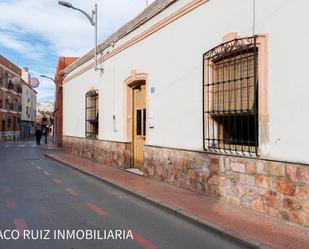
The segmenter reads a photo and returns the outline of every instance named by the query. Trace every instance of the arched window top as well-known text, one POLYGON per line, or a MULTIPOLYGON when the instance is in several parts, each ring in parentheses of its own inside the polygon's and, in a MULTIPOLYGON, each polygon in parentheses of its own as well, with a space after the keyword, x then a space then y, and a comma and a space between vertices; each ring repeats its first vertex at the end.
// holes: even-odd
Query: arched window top
POLYGON ((86 94, 86 97, 96 97, 94 96, 98 95, 98 90, 94 89, 91 89, 93 90, 89 90, 86 94))

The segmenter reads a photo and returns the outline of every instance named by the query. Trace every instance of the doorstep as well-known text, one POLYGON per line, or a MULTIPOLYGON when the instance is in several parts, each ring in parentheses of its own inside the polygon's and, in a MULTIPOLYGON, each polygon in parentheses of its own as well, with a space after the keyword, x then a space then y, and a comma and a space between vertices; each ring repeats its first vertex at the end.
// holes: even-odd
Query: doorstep
POLYGON ((134 174, 142 176, 144 175, 144 172, 142 171, 138 168, 129 168, 125 170, 127 171, 134 174))

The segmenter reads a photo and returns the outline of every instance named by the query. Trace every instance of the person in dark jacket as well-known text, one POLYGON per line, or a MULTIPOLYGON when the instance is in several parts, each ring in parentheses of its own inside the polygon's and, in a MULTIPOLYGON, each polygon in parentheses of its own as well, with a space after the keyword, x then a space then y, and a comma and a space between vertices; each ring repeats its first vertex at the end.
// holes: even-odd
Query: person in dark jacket
POLYGON ((43 135, 45 139, 45 144, 47 144, 47 138, 48 134, 47 129, 44 129, 43 134, 43 135))
POLYGON ((37 145, 40 145, 42 133, 43 132, 39 129, 37 129, 35 133, 36 141, 37 145))

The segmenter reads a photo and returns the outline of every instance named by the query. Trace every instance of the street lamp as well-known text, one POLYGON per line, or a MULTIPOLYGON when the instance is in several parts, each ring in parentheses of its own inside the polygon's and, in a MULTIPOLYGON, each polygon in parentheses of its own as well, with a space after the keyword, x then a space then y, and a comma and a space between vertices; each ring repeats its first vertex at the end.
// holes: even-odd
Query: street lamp
POLYGON ((87 18, 90 22, 91 25, 94 26, 95 46, 94 54, 95 60, 95 70, 99 70, 103 71, 103 68, 98 68, 97 65, 97 16, 98 14, 97 5, 96 3, 93 11, 92 9, 91 16, 89 14, 82 10, 73 6, 71 3, 64 1, 59 1, 58 4, 71 9, 76 10, 80 12, 87 17, 87 18))
POLYGON ((40 77, 50 79, 51 80, 56 84, 55 80, 52 78, 48 76, 44 75, 40 75, 40 77))

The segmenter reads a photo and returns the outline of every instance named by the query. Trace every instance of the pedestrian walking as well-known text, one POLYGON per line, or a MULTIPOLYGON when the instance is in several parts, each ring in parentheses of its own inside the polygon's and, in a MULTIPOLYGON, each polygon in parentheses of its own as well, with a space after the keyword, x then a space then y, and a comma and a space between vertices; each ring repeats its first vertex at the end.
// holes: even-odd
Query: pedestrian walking
POLYGON ((43 132, 39 129, 37 129, 35 133, 36 141, 37 145, 40 145, 42 133, 43 132))
POLYGON ((47 129, 44 129, 43 136, 44 134, 45 140, 45 144, 47 144, 47 138, 48 134, 47 129))

